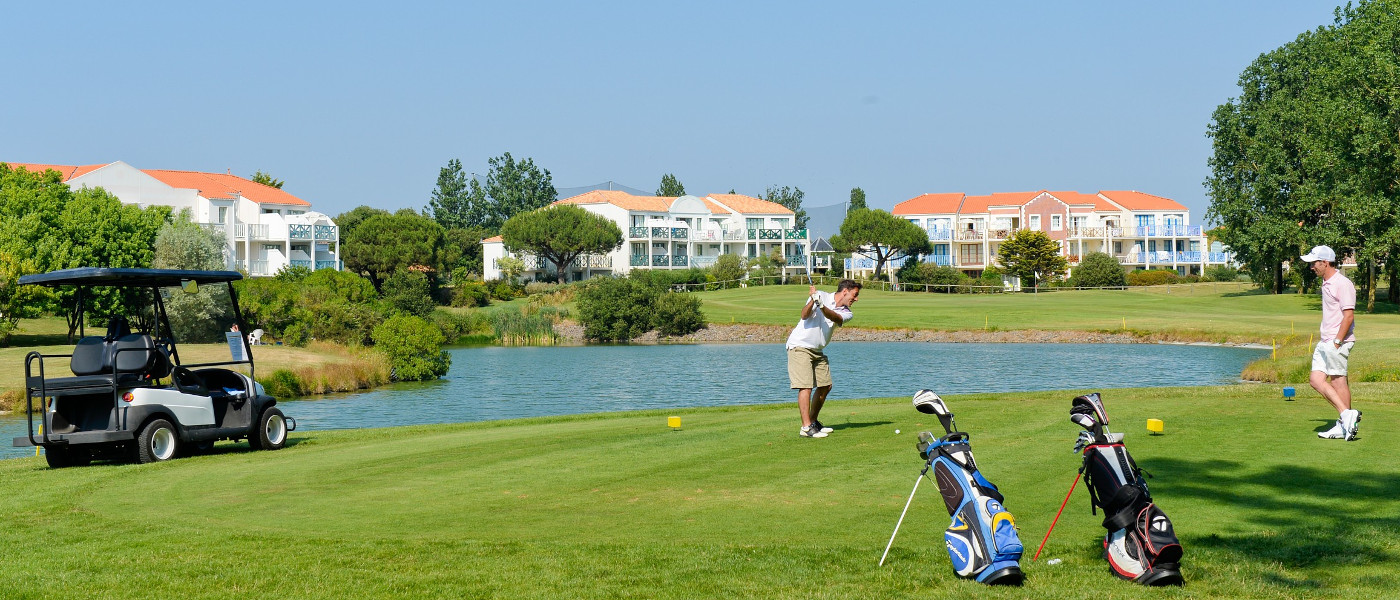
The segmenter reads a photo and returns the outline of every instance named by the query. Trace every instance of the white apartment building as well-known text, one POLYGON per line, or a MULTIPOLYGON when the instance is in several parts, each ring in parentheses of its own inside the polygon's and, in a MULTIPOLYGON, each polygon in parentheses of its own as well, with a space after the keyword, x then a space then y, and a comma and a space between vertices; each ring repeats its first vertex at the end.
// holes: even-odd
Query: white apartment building
POLYGON ((328 216, 311 210, 310 203, 282 190, 229 174, 163 170, 140 170, 119 161, 108 164, 80 166, 10 163, 11 167, 22 167, 30 171, 55 170, 63 174, 64 182, 74 189, 101 187, 127 204, 170 206, 176 214, 187 209, 193 221, 224 235, 227 245, 227 267, 240 269, 254 276, 270 276, 289 266, 302 266, 312 269, 340 269, 342 264, 338 241, 338 227, 328 216))
MULTIPOLYGON (((575 205, 616 222, 625 240, 621 248, 605 255, 581 257, 568 266, 568 280, 576 281, 599 275, 625 275, 633 269, 681 269, 712 266, 720 255, 733 254, 748 258, 777 254, 782 257, 784 274, 790 276, 806 272, 811 260, 807 229, 795 229, 795 212, 779 204, 740 194, 712 194, 701 197, 689 195, 674 197, 637 196, 617 190, 595 190, 554 203, 575 205)), ((485 279, 501 278, 499 260, 507 255, 501 237, 483 239, 485 279)), ((552 263, 530 255, 521 255, 527 266, 522 278, 554 280, 552 263)))
MULTIPOLYGON (((1035 192, 1001 193, 974 197, 959 193, 925 194, 897 204, 891 213, 909 220, 927 231, 934 253, 923 260, 957 268, 973 276, 995 262, 1000 244, 1018 229, 1042 230, 1059 244, 1072 269, 1087 252, 1102 252, 1116 257, 1129 270, 1140 268, 1168 268, 1183 274, 1200 274, 1207 266, 1233 264, 1233 255, 1218 242, 1209 242, 1199 225, 1190 225, 1189 209, 1174 200, 1136 191, 1103 191, 1093 194, 1041 190, 1035 192)), ((873 268, 871 261, 858 257, 848 260, 847 267, 856 271, 873 268)))

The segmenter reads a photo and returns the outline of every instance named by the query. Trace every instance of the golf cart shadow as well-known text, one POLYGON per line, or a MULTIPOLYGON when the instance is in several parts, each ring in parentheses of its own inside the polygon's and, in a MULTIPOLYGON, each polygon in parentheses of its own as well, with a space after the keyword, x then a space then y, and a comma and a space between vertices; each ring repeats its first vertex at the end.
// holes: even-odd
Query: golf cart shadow
MULTIPOLYGON (((1233 528, 1193 532, 1189 525, 1177 530, 1187 545, 1229 555, 1230 560, 1243 564, 1279 564, 1286 568, 1303 568, 1329 564, 1386 564, 1392 560, 1391 543, 1395 531, 1400 529, 1400 518, 1387 508, 1395 504, 1395 490, 1400 489, 1400 473, 1376 473, 1374 466, 1361 463, 1353 470, 1337 465, 1325 469, 1281 464, 1257 472, 1245 463, 1223 460, 1192 460, 1154 458, 1148 468, 1156 473, 1160 482, 1169 476, 1171 483, 1153 488, 1165 501, 1177 505, 1171 498, 1189 497, 1198 501, 1196 506, 1211 506, 1236 522, 1233 528)), ((1283 588, 1297 583, 1282 577, 1273 582, 1283 588)), ((1180 523, 1191 523, 1190 513, 1181 516, 1180 523)))

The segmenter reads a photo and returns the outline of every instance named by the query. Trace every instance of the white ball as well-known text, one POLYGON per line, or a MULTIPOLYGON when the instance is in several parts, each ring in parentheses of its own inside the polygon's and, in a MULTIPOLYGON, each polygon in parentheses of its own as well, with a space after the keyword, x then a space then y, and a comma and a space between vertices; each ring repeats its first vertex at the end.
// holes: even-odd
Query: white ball
POLYGON ((896 429, 895 433, 898 434, 900 433, 900 430, 896 429))

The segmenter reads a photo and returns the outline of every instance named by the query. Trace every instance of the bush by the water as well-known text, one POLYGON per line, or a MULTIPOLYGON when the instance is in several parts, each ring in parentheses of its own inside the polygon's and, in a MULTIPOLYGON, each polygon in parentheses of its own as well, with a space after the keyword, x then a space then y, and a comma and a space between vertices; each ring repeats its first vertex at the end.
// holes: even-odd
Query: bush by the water
POLYGON ((490 313, 490 325, 497 339, 506 344, 544 344, 556 342, 559 337, 553 327, 562 316, 561 311, 553 307, 540 307, 533 305, 521 308, 502 308, 490 313))
POLYGON ((490 304, 491 296, 491 291, 484 282, 477 281, 465 281, 455 284, 452 296, 452 307, 482 307, 490 304))
POLYGON ((415 381, 432 379, 445 375, 450 364, 450 358, 447 352, 441 349, 445 339, 440 329, 432 323, 420 317, 409 315, 397 315, 386 320, 373 330, 372 337, 377 349, 389 358, 393 379, 399 381, 415 381))
POLYGON ((1069 285, 1073 287, 1119 287, 1127 285, 1127 277, 1121 264, 1117 258, 1102 252, 1090 252, 1084 256, 1079 265, 1073 268, 1073 272, 1069 280, 1069 285))
POLYGON ((409 271, 397 271, 386 279, 382 287, 382 298, 388 311, 424 317, 430 315, 436 308, 432 286, 427 276, 421 272, 409 271))
POLYGON ((660 292, 655 300, 655 327, 662 336, 680 336, 695 332, 705 327, 705 318, 700 308, 702 303, 699 298, 691 294, 676 292, 660 292))
POLYGON ((662 335, 684 335, 699 330, 704 324, 704 317, 700 310, 701 303, 699 299, 686 293, 662 291, 648 284, 631 279, 597 278, 590 281, 579 291, 577 303, 580 323, 584 326, 584 334, 587 339, 602 341, 627 341, 655 328, 661 330, 662 335))
POLYGON ((1180 277, 1176 271, 1170 270, 1155 269, 1153 270, 1136 270, 1126 274, 1126 279, 1128 286, 1146 286, 1172 284, 1171 283, 1179 283, 1180 277))

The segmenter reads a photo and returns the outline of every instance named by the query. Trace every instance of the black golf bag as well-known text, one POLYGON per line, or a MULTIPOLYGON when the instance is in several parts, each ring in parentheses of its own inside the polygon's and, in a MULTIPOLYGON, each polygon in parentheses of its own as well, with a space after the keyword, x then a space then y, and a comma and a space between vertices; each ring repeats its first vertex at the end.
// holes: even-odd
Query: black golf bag
POLYGON ((1099 394, 1094 393, 1073 399, 1071 420, 1083 427, 1076 450, 1082 450, 1083 462, 1081 469, 1091 497, 1091 511, 1104 510, 1103 526, 1109 531, 1104 540, 1105 556, 1115 575, 1145 585, 1154 586, 1181 585, 1184 581, 1179 569, 1183 550, 1168 517, 1153 501, 1142 473, 1122 443, 1122 434, 1108 433, 1108 419, 1099 394))
POLYGON ((948 434, 935 440, 930 432, 921 432, 917 448, 926 463, 925 472, 931 466, 952 523, 945 532, 945 541, 955 572, 961 577, 992 585, 1020 585, 1024 578, 1019 562, 1023 549, 1012 515, 1003 506, 1004 499, 1000 491, 979 472, 970 448, 970 435, 956 430, 952 415, 937 394, 929 390, 922 390, 913 398, 915 407, 921 412, 937 415, 948 434))

